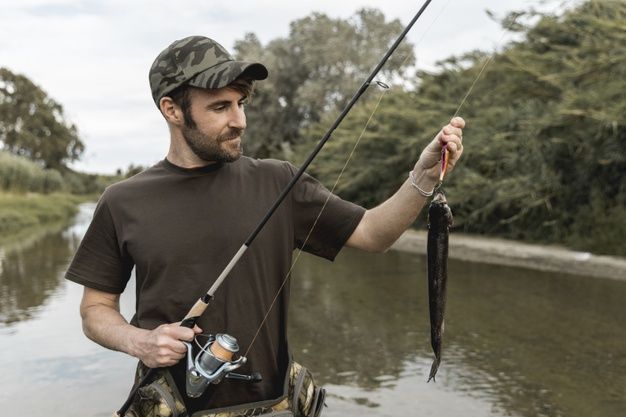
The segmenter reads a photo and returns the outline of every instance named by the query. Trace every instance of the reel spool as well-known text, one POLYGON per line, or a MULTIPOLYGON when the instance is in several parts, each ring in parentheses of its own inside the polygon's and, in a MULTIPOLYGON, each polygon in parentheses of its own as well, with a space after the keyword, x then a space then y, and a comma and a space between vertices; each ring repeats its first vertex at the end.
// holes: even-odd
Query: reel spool
POLYGON ((237 379, 253 382, 260 382, 262 378, 258 371, 248 376, 231 372, 246 363, 246 357, 242 356, 233 361, 233 356, 239 349, 236 339, 228 334, 218 334, 215 336, 209 335, 208 340, 194 360, 193 357, 193 348, 191 343, 185 342, 187 349, 187 372, 186 387, 187 395, 192 398, 200 398, 210 383, 217 384, 224 378, 237 379))

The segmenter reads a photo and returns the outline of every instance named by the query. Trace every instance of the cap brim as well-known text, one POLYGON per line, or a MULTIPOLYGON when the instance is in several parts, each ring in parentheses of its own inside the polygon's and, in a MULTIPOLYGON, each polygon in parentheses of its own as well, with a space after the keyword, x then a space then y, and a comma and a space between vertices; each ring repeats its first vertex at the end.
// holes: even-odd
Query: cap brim
POLYGON ((236 79, 243 75, 255 80, 265 80, 268 76, 268 70, 263 64, 259 63, 240 61, 227 61, 214 66, 195 75, 188 83, 189 85, 201 88, 214 89, 223 88, 230 84, 236 79))

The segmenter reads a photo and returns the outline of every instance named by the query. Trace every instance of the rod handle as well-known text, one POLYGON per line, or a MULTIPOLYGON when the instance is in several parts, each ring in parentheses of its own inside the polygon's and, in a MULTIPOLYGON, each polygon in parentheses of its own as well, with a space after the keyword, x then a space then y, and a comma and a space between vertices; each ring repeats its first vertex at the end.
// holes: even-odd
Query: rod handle
POLYGON ((201 316, 208 306, 210 298, 205 297, 198 299, 181 322, 181 326, 189 328, 193 328, 197 321, 200 316, 201 316))

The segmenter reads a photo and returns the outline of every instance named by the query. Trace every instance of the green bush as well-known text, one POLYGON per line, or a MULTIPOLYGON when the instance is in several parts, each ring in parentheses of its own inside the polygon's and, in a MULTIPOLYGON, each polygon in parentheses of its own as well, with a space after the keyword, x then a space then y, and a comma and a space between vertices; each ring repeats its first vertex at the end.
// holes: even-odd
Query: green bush
POLYGON ((124 177, 113 175, 90 174, 73 171, 68 169, 63 174, 63 179, 66 185, 66 190, 72 194, 83 195, 97 195, 102 193, 107 186, 115 182, 120 181, 124 177))
POLYGON ((57 171, 53 169, 45 169, 40 165, 25 158, 4 151, 0 151, 0 190, 20 192, 28 192, 49 193, 63 190, 65 185, 62 175, 57 171))

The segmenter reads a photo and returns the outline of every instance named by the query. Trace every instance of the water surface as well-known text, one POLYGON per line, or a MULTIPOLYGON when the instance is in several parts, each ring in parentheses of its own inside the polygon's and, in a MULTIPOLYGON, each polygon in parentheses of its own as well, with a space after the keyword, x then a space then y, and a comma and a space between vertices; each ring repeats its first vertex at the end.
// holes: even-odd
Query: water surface
MULTIPOLYGON (((292 283, 292 302, 289 319, 291 348, 297 360, 309 367, 329 391, 324 417, 405 415, 487 417, 511 416, 624 417, 626 408, 626 282, 451 261, 443 361, 435 383, 425 383, 432 359, 429 340, 425 259, 421 256, 397 252, 375 255, 345 249, 334 263, 308 256, 300 258, 292 283)), ((55 225, 0 244, 0 408, 6 416, 109 416, 126 398, 136 362, 123 354, 105 350, 83 337, 78 310, 83 287, 63 280, 64 271, 89 222, 94 205, 84 205, 73 225, 55 225)), ((133 315, 133 284, 122 297, 122 310, 126 317, 133 315)))

